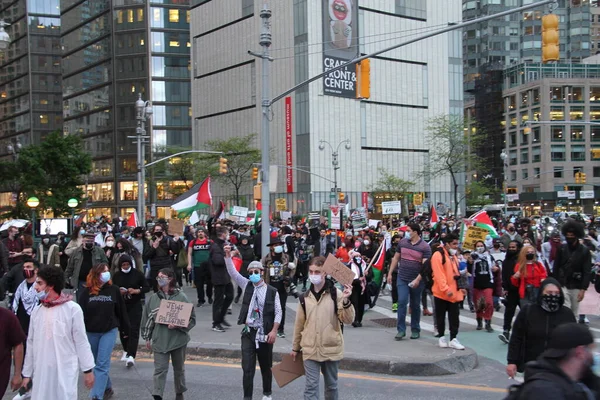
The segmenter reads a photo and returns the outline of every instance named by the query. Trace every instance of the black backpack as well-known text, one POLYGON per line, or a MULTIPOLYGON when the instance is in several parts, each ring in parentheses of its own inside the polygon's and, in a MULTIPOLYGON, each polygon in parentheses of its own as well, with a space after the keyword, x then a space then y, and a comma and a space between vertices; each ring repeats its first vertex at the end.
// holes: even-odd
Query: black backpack
MULTIPOLYGON (((426 260, 422 267, 422 270, 420 274, 425 283, 425 288, 430 291, 431 291, 434 282, 432 269, 431 262, 432 255, 430 258, 426 260)), ((445 255, 443 249, 436 250, 441 254, 442 260, 442 264, 445 264, 446 258, 445 260, 445 255)))
MULTIPOLYGON (((331 280, 327 279, 326 284, 328 287, 329 292, 334 304, 334 312, 336 316, 338 312, 337 297, 337 290, 334 284, 331 280)), ((302 308, 305 315, 306 316, 305 292, 300 294, 298 298, 300 304, 302 308)), ((341 330, 342 334, 344 329, 344 324, 338 319, 340 323, 341 330)))

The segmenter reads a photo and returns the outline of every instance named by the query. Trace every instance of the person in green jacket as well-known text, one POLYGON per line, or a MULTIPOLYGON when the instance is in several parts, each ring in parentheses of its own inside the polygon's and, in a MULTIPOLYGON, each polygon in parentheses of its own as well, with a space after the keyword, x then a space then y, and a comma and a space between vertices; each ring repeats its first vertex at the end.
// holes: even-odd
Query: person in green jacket
POLYGON ((162 400, 169 367, 169 357, 173 365, 174 375, 174 385, 176 393, 176 400, 184 400, 183 393, 188 390, 185 385, 185 374, 184 367, 187 345, 190 340, 189 332, 196 324, 195 310, 192 308, 190 319, 187 328, 155 323, 155 321, 162 299, 167 300, 190 303, 186 295, 176 287, 177 283, 174 271, 170 268, 165 268, 160 270, 156 279, 160 290, 152 295, 148 300, 144 308, 142 319, 142 337, 146 342, 146 347, 153 351, 155 368, 153 396, 155 400, 162 400))

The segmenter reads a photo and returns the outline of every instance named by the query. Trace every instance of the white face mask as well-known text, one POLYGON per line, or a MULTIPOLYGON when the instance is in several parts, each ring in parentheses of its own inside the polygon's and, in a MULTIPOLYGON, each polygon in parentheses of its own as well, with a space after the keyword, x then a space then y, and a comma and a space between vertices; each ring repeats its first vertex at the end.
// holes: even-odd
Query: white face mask
POLYGON ((452 256, 456 255, 457 251, 456 249, 449 249, 448 251, 451 256, 452 256))
POLYGON ((130 267, 127 269, 125 269, 121 268, 121 271, 126 274, 130 273, 132 268, 130 267))
POLYGON ((476 249, 479 253, 484 253, 485 251, 485 247, 478 246, 476 249))
POLYGON ((308 276, 312 284, 317 286, 321 284, 322 280, 322 276, 319 274, 313 274, 308 276))
POLYGON ((365 246, 367 246, 371 243, 370 242, 369 240, 365 240, 364 243, 365 246))
POLYGON ((107 247, 113 247, 115 243, 114 241, 107 241, 106 244, 107 247))

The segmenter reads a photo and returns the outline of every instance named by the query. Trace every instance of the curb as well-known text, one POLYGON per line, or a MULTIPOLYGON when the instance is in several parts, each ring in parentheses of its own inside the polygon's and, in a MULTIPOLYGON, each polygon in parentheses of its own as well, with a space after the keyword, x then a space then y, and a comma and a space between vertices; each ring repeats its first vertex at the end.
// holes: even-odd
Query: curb
MULTIPOLYGON (((373 360, 354 358, 345 358, 340 361, 339 369, 350 371, 414 377, 427 377, 457 374, 471 371, 478 366, 478 357, 476 353, 471 350, 461 355, 454 355, 436 360, 416 361, 407 360, 403 361, 379 360, 373 360)), ((192 356, 213 358, 241 360, 241 350, 204 347, 187 347, 187 354, 192 356)), ((273 356, 273 361, 277 362, 281 361, 281 356, 286 353, 274 351, 273 356)), ((113 351, 122 351, 122 345, 116 344, 113 351)), ((138 347, 140 352, 148 352, 143 344, 138 347)))

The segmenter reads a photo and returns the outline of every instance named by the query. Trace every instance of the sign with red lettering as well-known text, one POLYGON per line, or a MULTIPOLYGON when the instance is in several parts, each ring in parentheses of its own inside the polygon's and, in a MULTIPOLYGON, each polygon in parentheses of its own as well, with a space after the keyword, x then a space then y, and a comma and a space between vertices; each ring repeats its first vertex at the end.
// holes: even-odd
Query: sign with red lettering
POLYGON ((285 98, 285 121, 286 143, 286 166, 289 168, 286 168, 286 179, 287 193, 293 193, 294 189, 293 184, 293 171, 291 168, 293 163, 292 146, 292 110, 291 97, 289 96, 285 98))

